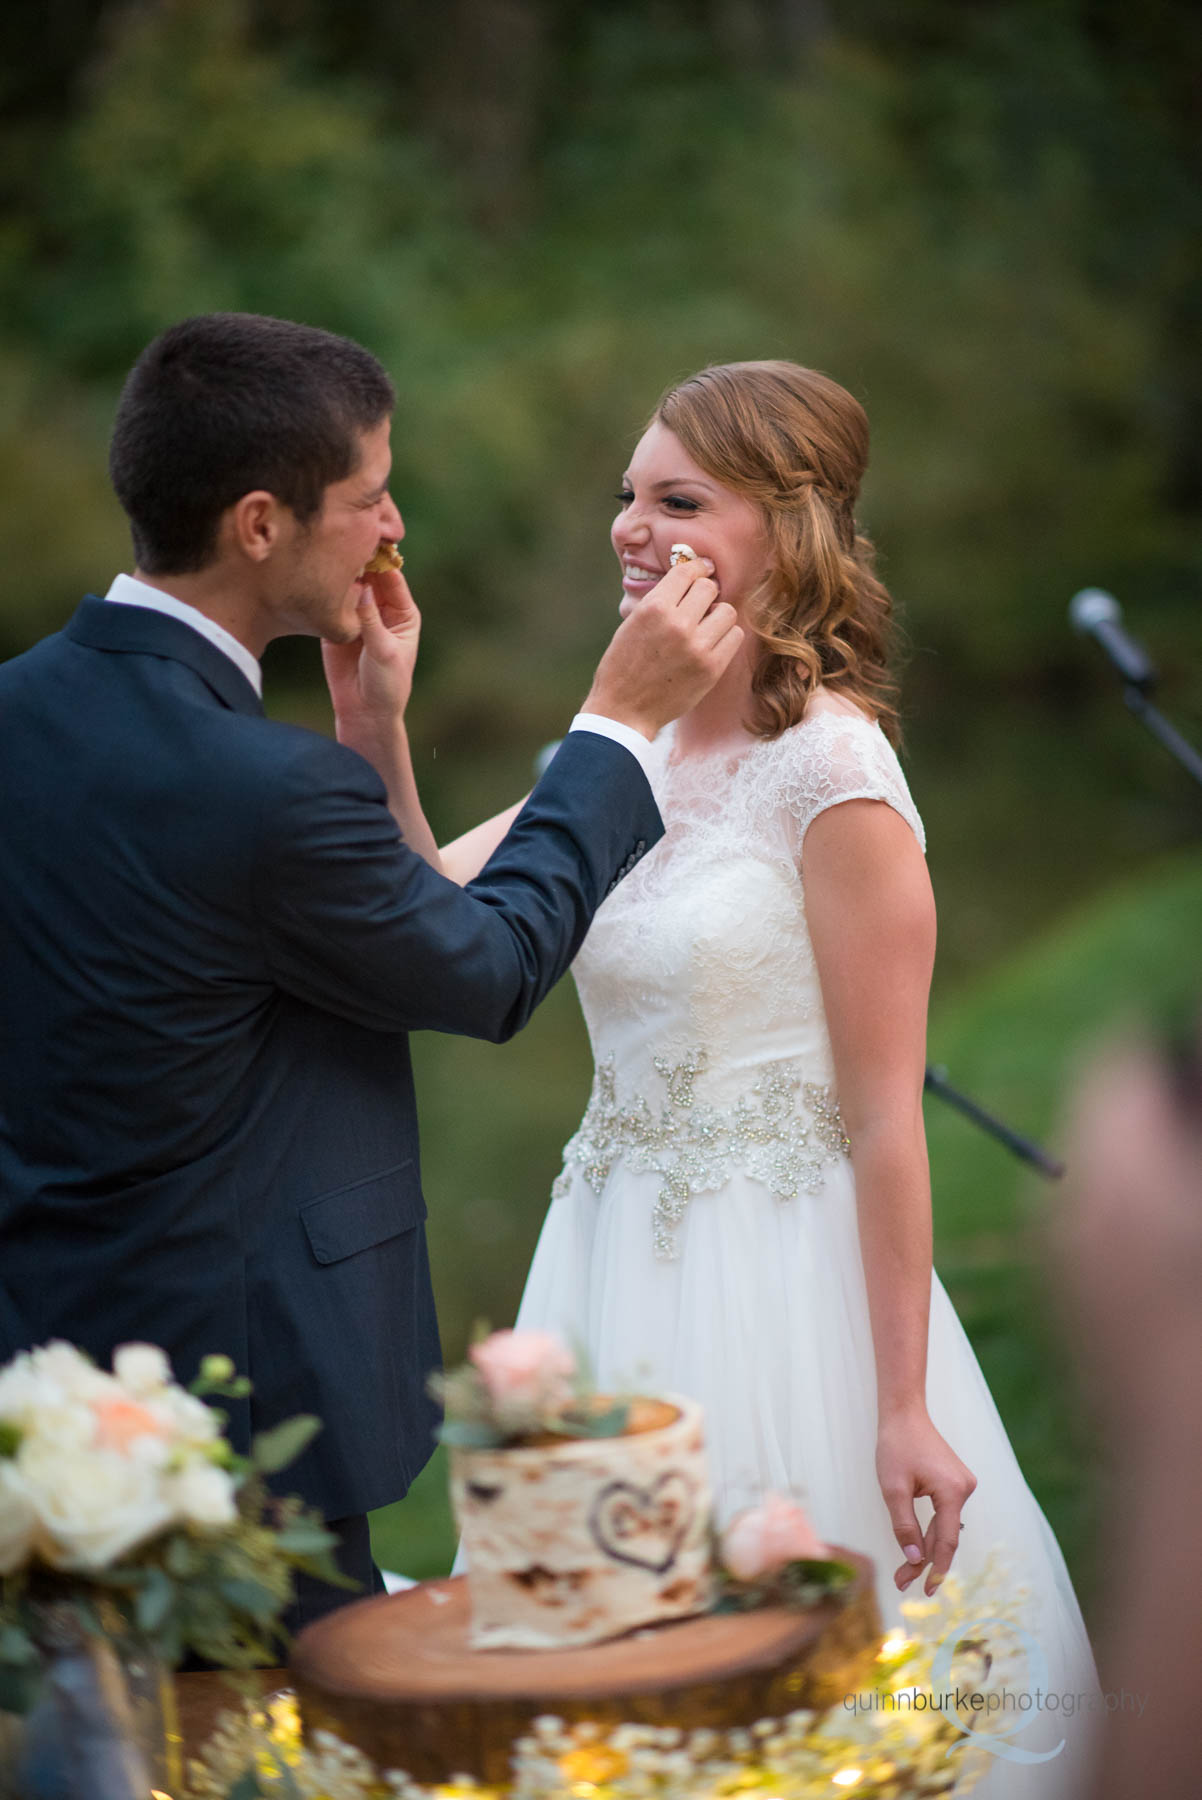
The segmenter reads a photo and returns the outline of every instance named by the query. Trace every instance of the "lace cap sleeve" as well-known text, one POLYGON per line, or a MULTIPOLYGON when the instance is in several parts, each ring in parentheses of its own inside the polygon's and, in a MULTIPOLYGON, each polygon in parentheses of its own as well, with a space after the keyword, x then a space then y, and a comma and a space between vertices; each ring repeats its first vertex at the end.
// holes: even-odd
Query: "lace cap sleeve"
POLYGON ((925 854, 926 844, 924 827, 912 800, 895 752, 879 726, 863 718, 839 712, 822 712, 791 729, 781 738, 781 801, 796 822, 798 850, 813 819, 832 806, 855 799, 867 798, 885 801, 910 825, 925 854))

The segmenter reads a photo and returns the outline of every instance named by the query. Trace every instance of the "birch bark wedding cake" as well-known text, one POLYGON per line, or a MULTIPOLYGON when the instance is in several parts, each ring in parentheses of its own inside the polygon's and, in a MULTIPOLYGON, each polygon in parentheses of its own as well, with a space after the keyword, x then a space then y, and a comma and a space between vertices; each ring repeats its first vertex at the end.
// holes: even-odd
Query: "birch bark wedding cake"
POLYGON ((795 1569, 840 1569, 841 1593, 812 1602, 714 1613, 715 1569, 701 1408, 681 1398, 611 1400, 572 1388, 573 1361, 562 1345, 540 1333, 499 1333, 474 1349, 470 1369, 440 1378, 451 1458, 452 1495, 469 1573, 345 1607, 305 1630, 295 1648, 292 1667, 306 1729, 332 1728, 387 1768, 402 1768, 419 1781, 441 1782, 462 1771, 491 1784, 507 1780, 512 1745, 538 1718, 723 1728, 833 1704, 865 1674, 881 1640, 870 1562, 818 1544, 799 1509, 781 1500, 763 1527, 795 1569))

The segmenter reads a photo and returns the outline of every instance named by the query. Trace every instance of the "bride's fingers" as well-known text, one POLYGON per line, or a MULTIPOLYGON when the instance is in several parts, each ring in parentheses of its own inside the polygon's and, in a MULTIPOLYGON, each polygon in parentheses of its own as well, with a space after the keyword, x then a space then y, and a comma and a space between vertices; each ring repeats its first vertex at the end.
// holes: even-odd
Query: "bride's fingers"
POLYGON ((899 1491, 893 1499, 886 1495, 896 1539, 907 1561, 894 1572, 895 1585, 900 1589, 907 1587, 920 1572, 928 1559, 923 1537, 913 1508, 912 1497, 899 1491))
POLYGON ((924 1592, 929 1597, 935 1593, 950 1568, 959 1541, 960 1529, 960 1503, 945 1497, 942 1503, 936 1503, 936 1510, 928 1532, 931 1567, 924 1586, 924 1592))

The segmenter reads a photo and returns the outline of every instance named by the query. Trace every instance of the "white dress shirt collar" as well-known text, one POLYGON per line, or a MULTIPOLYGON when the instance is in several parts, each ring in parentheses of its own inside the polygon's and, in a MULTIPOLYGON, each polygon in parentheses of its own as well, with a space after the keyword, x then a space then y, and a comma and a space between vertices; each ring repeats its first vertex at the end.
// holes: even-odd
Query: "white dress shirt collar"
POLYGON ((118 574, 105 597, 110 602, 134 605, 175 618, 205 637, 237 666, 261 698, 262 694, 262 674, 260 664, 253 654, 228 631, 196 608, 174 596, 126 574, 118 574))

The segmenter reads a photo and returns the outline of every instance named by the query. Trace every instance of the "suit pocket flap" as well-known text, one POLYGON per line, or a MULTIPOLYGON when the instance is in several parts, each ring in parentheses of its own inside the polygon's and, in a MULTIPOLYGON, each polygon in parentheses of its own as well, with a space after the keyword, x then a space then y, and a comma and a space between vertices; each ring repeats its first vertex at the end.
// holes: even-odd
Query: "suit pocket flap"
POLYGON ((372 1247, 418 1226, 428 1214, 411 1159, 386 1171, 315 1199, 301 1208, 299 1213, 315 1259, 322 1264, 330 1264, 372 1247))

